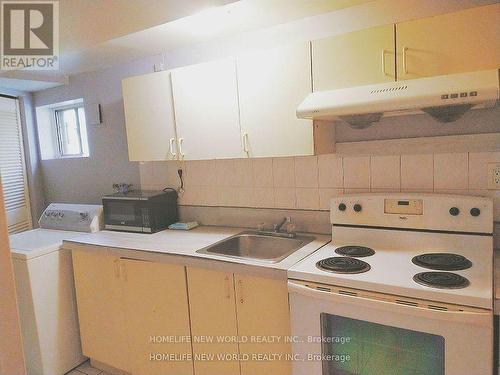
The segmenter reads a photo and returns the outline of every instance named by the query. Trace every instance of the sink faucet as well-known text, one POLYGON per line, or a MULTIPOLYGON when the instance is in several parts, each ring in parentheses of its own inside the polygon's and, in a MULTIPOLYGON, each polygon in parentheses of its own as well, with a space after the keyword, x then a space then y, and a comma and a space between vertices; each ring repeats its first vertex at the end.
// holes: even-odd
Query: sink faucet
POLYGON ((291 221, 291 217, 284 217, 282 221, 279 223, 274 225, 274 231, 275 233, 279 233, 281 229, 286 223, 290 223, 291 221))
POLYGON ((270 236, 278 237, 291 238, 295 238, 297 233, 293 232, 282 232, 281 230, 284 225, 291 222, 291 218, 289 217, 285 217, 284 219, 277 224, 273 225, 273 230, 265 230, 265 223, 261 223, 258 227, 258 228, 257 232, 260 234, 270 236))

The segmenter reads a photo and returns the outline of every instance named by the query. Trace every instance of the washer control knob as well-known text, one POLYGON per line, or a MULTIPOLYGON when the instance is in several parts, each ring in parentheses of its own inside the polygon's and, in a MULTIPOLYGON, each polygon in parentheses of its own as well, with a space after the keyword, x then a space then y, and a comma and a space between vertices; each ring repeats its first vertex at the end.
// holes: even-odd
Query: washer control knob
POLYGON ((455 207, 451 207, 449 211, 450 215, 454 216, 458 216, 460 212, 459 208, 455 207))
POLYGON ((481 212, 479 208, 473 208, 470 210, 470 214, 474 217, 475 217, 479 216, 481 212))
POLYGON ((341 211, 345 211, 347 207, 344 203, 340 203, 338 207, 339 210, 341 211))
POLYGON ((360 212, 362 210, 362 206, 359 204, 355 204, 353 207, 354 211, 356 212, 360 212))

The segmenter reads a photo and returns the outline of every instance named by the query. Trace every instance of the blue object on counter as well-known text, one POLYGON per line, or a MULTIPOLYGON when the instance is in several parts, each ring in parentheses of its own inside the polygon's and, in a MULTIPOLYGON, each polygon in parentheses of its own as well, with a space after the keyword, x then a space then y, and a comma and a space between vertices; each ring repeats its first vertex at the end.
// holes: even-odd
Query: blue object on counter
POLYGON ((198 222, 194 221, 190 222, 177 222, 172 224, 168 226, 169 229, 176 230, 189 230, 194 228, 198 226, 199 225, 198 222))

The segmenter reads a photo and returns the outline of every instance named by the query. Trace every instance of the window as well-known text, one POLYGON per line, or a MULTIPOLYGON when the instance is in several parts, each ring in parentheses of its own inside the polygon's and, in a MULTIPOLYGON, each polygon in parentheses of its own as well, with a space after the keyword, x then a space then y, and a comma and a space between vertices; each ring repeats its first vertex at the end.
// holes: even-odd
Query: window
POLYGON ((60 157, 79 157, 88 156, 88 144, 84 108, 81 106, 75 107, 54 110, 57 138, 57 144, 60 157))
POLYGON ((38 137, 41 156, 42 160, 47 160, 63 158, 76 158, 89 157, 89 146, 87 134, 86 116, 83 98, 82 98, 36 107, 36 116, 38 131, 38 137))

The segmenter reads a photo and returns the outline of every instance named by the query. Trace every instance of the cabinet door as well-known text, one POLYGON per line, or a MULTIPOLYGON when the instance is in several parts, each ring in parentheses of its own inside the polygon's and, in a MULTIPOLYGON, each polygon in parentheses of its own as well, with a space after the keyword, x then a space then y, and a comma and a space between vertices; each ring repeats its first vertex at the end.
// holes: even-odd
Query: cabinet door
POLYGON ((129 160, 136 161, 172 160, 176 158, 175 139, 175 127, 170 74, 169 70, 155 73, 128 78, 122 81, 122 88, 124 104, 129 160))
POLYGON ((186 160, 225 158, 244 157, 241 141, 238 106, 235 59, 227 59, 179 68, 172 71, 172 81, 175 106, 175 111, 180 157, 186 160))
POLYGON ((72 251, 79 322, 83 354, 93 359, 122 370, 128 370, 128 347, 126 343, 126 333, 123 314, 120 303, 121 297, 121 287, 119 277, 119 258, 108 255, 101 249, 95 249, 95 251, 72 251))
POLYGON ((242 131, 248 156, 253 157, 309 155, 314 154, 312 121, 308 120, 296 119, 296 108, 311 91, 310 56, 309 42, 301 44, 249 54, 237 58, 238 88, 242 131))
POLYGON ((216 357, 211 359, 195 358, 194 365, 196 374, 211 375, 234 375, 239 374, 239 363, 237 359, 229 360, 217 360, 217 355, 232 356, 238 356, 238 345, 237 341, 221 342, 221 338, 237 338, 237 330, 233 276, 233 273, 187 267, 187 275, 189 290, 189 297, 191 324, 191 330, 193 337, 193 355, 198 356, 205 354, 216 357), (210 341, 203 342, 204 338, 210 341))
POLYGON ((500 67, 500 4, 495 4, 442 15, 400 23, 396 25, 397 36, 398 66, 398 80, 459 73, 478 70, 495 69, 500 67))
POLYGON ((315 92, 385 82, 393 82, 395 78, 394 25, 382 26, 316 40, 312 42, 313 88, 315 92))
POLYGON ((253 361, 241 361, 241 375, 271 374, 276 375, 291 375, 291 362, 284 356, 291 355, 291 345, 287 339, 291 333, 287 285, 286 280, 277 280, 245 275, 235 274, 235 282, 238 325, 238 333, 243 338, 248 338, 247 342, 240 343, 240 352, 241 356, 256 354, 263 354, 269 356, 281 355, 281 359, 275 356, 276 360, 253 361), (273 341, 273 337, 278 337, 279 341, 273 341))
POLYGON ((122 305, 126 319, 127 335, 131 356, 131 372, 135 375, 193 375, 193 367, 191 357, 189 314, 185 270, 184 266, 125 259, 120 259, 120 265, 123 293, 122 305), (168 358, 161 357, 168 354, 168 358))

